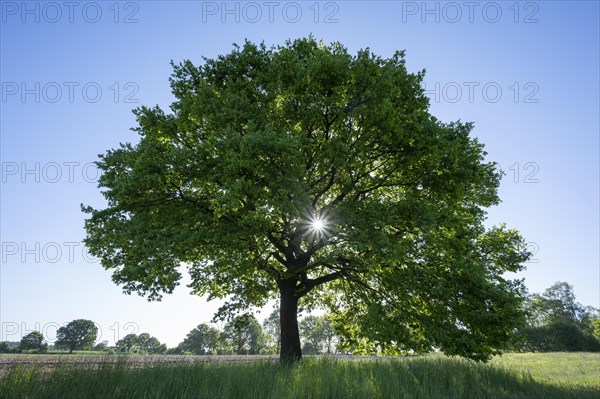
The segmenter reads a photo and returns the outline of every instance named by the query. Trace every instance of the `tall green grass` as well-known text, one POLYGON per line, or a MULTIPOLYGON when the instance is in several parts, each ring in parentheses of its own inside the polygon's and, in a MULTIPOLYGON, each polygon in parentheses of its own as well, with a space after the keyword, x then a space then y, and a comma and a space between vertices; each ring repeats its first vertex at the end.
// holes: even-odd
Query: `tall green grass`
POLYGON ((283 366, 271 361, 245 362, 204 362, 189 364, 170 364, 160 363, 139 367, 124 361, 113 363, 104 363, 99 366, 62 365, 49 372, 44 372, 40 366, 14 365, 0 380, 0 398, 219 398, 469 398, 600 398, 600 386, 592 384, 556 384, 535 379, 525 368, 513 367, 509 361, 481 364, 438 356, 407 359, 358 361, 317 358, 306 359, 296 366, 283 366))
POLYGON ((600 353, 570 352, 563 352, 559 353, 511 353, 496 357, 492 360, 491 364, 517 371, 530 373, 533 378, 537 381, 557 386, 570 387, 583 387, 594 388, 600 390, 600 353))

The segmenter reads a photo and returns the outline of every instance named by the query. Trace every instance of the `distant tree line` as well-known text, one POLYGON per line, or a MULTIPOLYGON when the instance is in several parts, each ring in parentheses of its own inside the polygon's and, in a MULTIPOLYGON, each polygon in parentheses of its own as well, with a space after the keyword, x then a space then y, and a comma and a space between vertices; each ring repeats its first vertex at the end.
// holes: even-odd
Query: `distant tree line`
MULTIPOLYGON (((64 350, 91 350, 111 353, 150 354, 238 355, 279 354, 280 342, 279 309, 274 309, 261 325, 254 316, 246 314, 235 317, 221 329, 207 323, 200 324, 189 332, 183 341, 173 348, 167 349, 166 345, 147 333, 125 335, 111 348, 104 343, 96 344, 98 329, 92 320, 77 319, 58 329, 53 347, 49 347, 41 332, 34 331, 22 337, 21 342, 0 342, 0 353, 46 353, 50 348, 64 350)), ((573 287, 565 282, 557 282, 542 293, 528 295, 523 305, 526 317, 525 325, 517 331, 521 344, 514 350, 550 352, 562 351, 575 352, 580 351, 595 352, 600 351, 600 316, 598 309, 576 303, 573 287)), ((299 327, 303 353, 311 355, 343 353, 354 353, 358 351, 336 337, 334 326, 328 315, 307 315, 299 321, 299 327)))
MULTIPOLYGON (((201 324, 189 332, 183 341, 174 348, 168 349, 166 345, 148 333, 128 334, 116 342, 114 347, 108 347, 104 342, 94 345, 97 339, 98 329, 93 320, 77 319, 58 329, 54 345, 50 346, 41 332, 33 331, 22 338, 20 342, 0 342, 0 353, 47 353, 49 349, 58 350, 67 350, 71 353, 76 350, 89 350, 112 353, 143 354, 185 354, 208 355, 236 354, 243 355, 268 354, 279 354, 279 310, 275 309, 261 325, 253 315, 243 315, 236 317, 226 324, 222 330, 206 323, 201 324)), ((336 341, 331 324, 326 316, 309 315, 299 322, 300 331, 303 338, 303 349, 306 354, 334 353, 336 341)))
POLYGON ((116 342, 116 350, 121 353, 150 354, 162 354, 167 351, 167 347, 156 338, 147 333, 142 333, 138 335, 134 334, 128 334, 122 339, 116 342))
MULTIPOLYGON (((70 354, 75 350, 90 350, 97 338, 98 329, 93 321, 84 319, 77 319, 58 329, 56 335, 56 340, 52 349, 61 349, 68 350, 70 354)), ((5 342, 0 342, 0 353, 17 353, 21 352, 32 353, 46 353, 50 347, 40 331, 34 331, 22 337, 20 344, 16 347, 5 342)))
MULTIPOLYGON (((186 338, 176 347, 169 350, 168 353, 175 354, 215 355, 230 354, 244 355, 267 354, 278 354, 280 345, 279 320, 279 310, 275 309, 265 320, 261 325, 253 315, 244 315, 236 317, 227 323, 222 330, 205 323, 199 325, 187 334, 186 338)), ((334 334, 332 325, 326 315, 319 316, 309 315, 300 321, 299 328, 303 343, 303 352, 307 354, 314 354, 335 353, 337 340, 334 334)))
POLYGON ((563 351, 576 352, 580 351, 593 352, 600 352, 600 319, 598 310, 590 306, 585 306, 575 301, 575 295, 572 286, 565 282, 557 282, 542 293, 529 295, 524 305, 526 314, 526 326, 519 331, 522 339, 522 346, 520 350, 529 351, 552 352, 563 351))

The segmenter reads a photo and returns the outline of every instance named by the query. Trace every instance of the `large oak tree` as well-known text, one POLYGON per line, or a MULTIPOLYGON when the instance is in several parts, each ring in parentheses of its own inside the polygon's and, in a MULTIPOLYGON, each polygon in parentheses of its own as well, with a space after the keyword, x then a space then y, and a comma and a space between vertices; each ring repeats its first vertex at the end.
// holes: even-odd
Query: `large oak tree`
MULTIPOLYGON (((44 337, 42 333, 38 331, 33 331, 26 335, 21 339, 19 347, 20 350, 36 350, 42 352, 47 351, 48 345, 44 341, 44 337)), ((8 347, 8 345, 5 346, 8 347)))
POLYGON ((92 347, 97 338, 98 328, 93 321, 84 319, 75 319, 57 330, 55 346, 60 347, 68 348, 70 354, 75 350, 86 350, 92 347))
POLYGON ((407 73, 403 51, 383 59, 365 48, 352 55, 339 43, 326 45, 308 37, 274 48, 248 43, 196 67, 189 60, 175 66, 170 82, 175 99, 168 114, 158 107, 136 109, 140 139, 137 144, 123 144, 101 156, 98 166, 103 173, 99 184, 108 203, 105 209, 83 208, 88 214, 86 244, 128 294, 135 291, 155 301, 176 287, 186 266, 194 294, 227 299, 217 316, 233 316, 278 297, 281 323, 281 360, 292 361, 302 358, 296 313, 299 305, 327 307, 346 345, 376 352, 427 351, 437 348, 448 354, 484 360, 510 342, 514 328, 521 323, 522 282, 504 278, 505 272, 518 272, 528 257, 521 235, 503 226, 484 229, 485 209, 500 202, 496 192, 502 175, 494 162, 486 162, 482 143, 470 136, 472 123, 442 123, 428 112, 428 101, 421 86, 424 72, 407 73))

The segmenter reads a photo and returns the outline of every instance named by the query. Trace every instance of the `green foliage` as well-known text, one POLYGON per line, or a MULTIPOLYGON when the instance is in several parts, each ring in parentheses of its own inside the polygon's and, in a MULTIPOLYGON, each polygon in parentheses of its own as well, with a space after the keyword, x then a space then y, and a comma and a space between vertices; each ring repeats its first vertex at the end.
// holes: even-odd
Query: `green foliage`
MULTIPOLYGON (((137 292, 153 301, 174 290, 181 277, 180 265, 187 265, 193 293, 228 300, 216 316, 223 319, 266 304, 270 298, 290 296, 288 312, 295 311, 297 300, 305 307, 329 307, 333 322, 346 345, 378 353, 425 352, 436 347, 449 354, 485 361, 511 342, 514 329, 522 324, 522 282, 504 278, 507 272, 519 272, 529 256, 520 234, 503 226, 484 229, 485 208, 499 203, 497 192, 501 174, 495 163, 486 161, 482 143, 470 136, 474 124, 461 122, 443 123, 428 113, 429 102, 421 86, 425 72, 408 73, 403 51, 384 59, 365 49, 352 56, 340 42, 326 45, 309 36, 272 49, 248 42, 198 67, 187 61, 172 67, 171 88, 176 99, 169 114, 160 109, 143 106, 135 111, 140 141, 107 151, 97 164, 102 173, 99 184, 108 203, 105 209, 82 208, 88 215, 85 244, 127 293, 137 292), (317 218, 322 226, 318 230, 312 222, 317 218)), ((296 315, 287 315, 281 331, 286 345, 293 346, 296 315)))
POLYGON ((108 347, 106 343, 102 342, 100 343, 99 343, 93 347, 93 351, 97 351, 101 352, 108 351, 108 347))
POLYGON ((184 351, 198 355, 221 354, 226 352, 226 343, 219 330, 218 329, 207 324, 203 323, 198 326, 188 333, 184 341, 180 344, 180 348, 184 351))
POLYGON ((279 354, 281 339, 281 328, 280 323, 279 308, 275 308, 270 314, 264 321, 262 326, 265 339, 265 343, 266 347, 270 348, 274 354, 279 354))
POLYGON ((600 338, 594 335, 594 329, 598 319, 598 311, 591 307, 586 307, 575 301, 575 295, 572 286, 565 282, 557 282, 550 287, 542 294, 532 294, 526 302, 525 306, 528 318, 528 325, 521 331, 524 341, 524 349, 547 352, 564 351, 600 351, 600 338))
POLYGON ((133 334, 128 334, 123 337, 122 339, 118 340, 115 344, 116 347, 119 352, 130 352, 135 347, 137 339, 137 335, 132 333, 133 334))
POLYGON ((336 338, 333 326, 326 315, 316 316, 310 315, 307 316, 299 322, 299 327, 301 335, 303 339, 303 353, 312 355, 325 354, 330 354, 335 353, 335 342, 336 338))
POLYGON ((165 344, 161 344, 159 340, 155 337, 151 336, 147 333, 141 333, 136 340, 136 345, 138 353, 159 354, 164 353, 167 349, 165 344))
POLYGON ((159 340, 147 333, 141 333, 139 336, 135 334, 128 334, 116 342, 115 346, 119 352, 148 354, 160 354, 165 353, 167 349, 165 344, 161 344, 159 340))
POLYGON ((56 336, 55 347, 60 348, 67 348, 71 352, 74 350, 89 350, 94 344, 97 337, 98 329, 96 325, 93 321, 84 319, 78 319, 72 321, 65 326, 58 328, 56 336))
MULTIPOLYGON (((19 348, 20 351, 27 351, 31 350, 40 353, 46 352, 48 347, 47 343, 44 341, 44 337, 42 333, 38 331, 34 331, 22 337, 19 348)), ((8 345, 5 346, 8 348, 8 345)))
POLYGON ((12 351, 12 350, 8 344, 7 342, 3 341, 1 342, 0 343, 0 353, 11 353, 12 351))
POLYGON ((167 355, 183 355, 185 354, 185 350, 182 348, 181 343, 177 346, 172 348, 168 348, 166 352, 164 353, 167 355))
POLYGON ((600 342, 600 318, 597 318, 592 321, 592 325, 593 333, 594 337, 600 342))
POLYGON ((259 354, 261 350, 265 347, 265 338, 261 326, 253 315, 242 315, 235 318, 226 324, 223 330, 223 335, 235 354, 247 354, 252 355, 259 354))

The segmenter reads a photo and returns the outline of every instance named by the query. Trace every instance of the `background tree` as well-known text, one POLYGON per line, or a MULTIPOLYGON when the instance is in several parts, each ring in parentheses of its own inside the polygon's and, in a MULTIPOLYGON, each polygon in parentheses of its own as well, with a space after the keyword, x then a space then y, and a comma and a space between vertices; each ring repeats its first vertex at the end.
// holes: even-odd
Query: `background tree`
POLYGON ((21 342, 19 348, 21 350, 33 350, 41 352, 46 352, 48 345, 44 341, 44 337, 42 333, 38 331, 34 331, 22 337, 21 342))
POLYGON ((329 308, 332 320, 348 345, 367 345, 380 352, 441 350, 446 353, 484 361, 511 342, 514 329, 522 323, 522 282, 505 279, 505 272, 518 272, 529 255, 519 234, 502 226, 484 229, 485 209, 499 203, 497 192, 501 175, 495 163, 486 161, 482 143, 471 137, 472 123, 443 123, 428 113, 429 101, 421 85, 425 72, 408 73, 402 51, 384 59, 365 49, 352 56, 340 43, 326 45, 308 37, 271 49, 248 42, 198 67, 187 61, 175 66, 170 85, 176 99, 169 115, 157 107, 135 109, 141 141, 108 151, 97 163, 102 173, 99 183, 108 202, 105 209, 82 208, 88 215, 85 244, 127 293, 136 292, 154 301, 173 290, 181 278, 180 264, 187 265, 194 294, 228 299, 215 317, 222 319, 265 305, 269 299, 279 298, 282 361, 301 359, 298 306, 329 308))
POLYGON ((7 342, 3 341, 1 342, 0 343, 0 353, 11 353, 12 351, 10 347, 7 342))
POLYGON ((108 346, 105 342, 101 342, 97 344, 93 347, 94 352, 95 351, 106 351, 108 350, 108 346))
POLYGON ((133 351, 139 353, 154 354, 158 354, 166 352, 166 345, 160 343, 160 341, 156 338, 147 333, 142 333, 137 336, 133 333, 134 336, 130 338, 131 346, 129 346, 129 340, 126 346, 129 347, 128 351, 131 351, 133 347, 133 351))
POLYGON ((280 326, 279 309, 275 308, 270 314, 263 322, 263 331, 265 338, 265 345, 272 350, 272 353, 279 354, 280 340, 281 332, 280 326))
POLYGON ((86 350, 91 348, 96 340, 98 331, 97 327, 93 321, 84 319, 78 319, 72 321, 65 326, 59 328, 57 331, 55 346, 60 347, 68 348, 70 354, 75 350, 86 350))
POLYGON ((8 352, 3 352, 6 353, 13 353, 18 352, 20 345, 20 341, 3 341, 0 345, 3 349, 1 350, 6 350, 6 348, 8 348, 8 352))
POLYGON ((313 315, 309 315, 302 319, 299 324, 299 327, 303 343, 302 349, 303 353, 317 355, 325 353, 329 354, 334 352, 334 346, 335 334, 333 326, 326 315, 317 316, 313 315))
POLYGON ((540 294, 532 294, 525 303, 528 323, 522 331, 526 349, 538 351, 600 351, 600 340, 594 336, 594 323, 598 318, 598 311, 592 307, 586 307, 575 301, 575 295, 572 286, 565 282, 557 282, 540 294))
POLYGON ((138 335, 137 335, 134 341, 136 352, 147 352, 146 350, 151 337, 149 333, 142 333, 138 335))
POLYGON ((223 353, 225 350, 225 344, 221 335, 220 331, 216 328, 204 323, 202 323, 188 333, 186 337, 180 346, 182 350, 198 355, 219 354, 223 353))
POLYGON ((247 354, 252 355, 259 354, 260 350, 265 347, 265 339, 260 325, 254 316, 250 315, 242 315, 235 318, 225 325, 223 331, 223 335, 236 354, 247 354))
POLYGON ((596 340, 600 342, 600 317, 596 317, 592 322, 592 324, 593 334, 596 339, 596 340))
POLYGON ((118 351, 121 352, 127 352, 127 353, 136 351, 137 347, 136 348, 138 338, 136 334, 131 333, 126 335, 121 339, 116 342, 115 345, 118 351))
POLYGON ((154 354, 163 354, 165 353, 167 349, 166 344, 162 343, 155 337, 151 336, 145 343, 145 345, 142 349, 145 353, 154 354))
POLYGON ((170 355, 182 355, 186 354, 186 351, 183 349, 182 344, 182 342, 175 347, 167 349, 165 353, 165 354, 170 355))
POLYGON ((131 333, 133 334, 128 334, 121 339, 117 341, 115 345, 118 351, 122 352, 133 353, 159 354, 164 353, 167 351, 166 345, 161 343, 156 337, 151 336, 147 333, 142 333, 138 335, 131 333))

